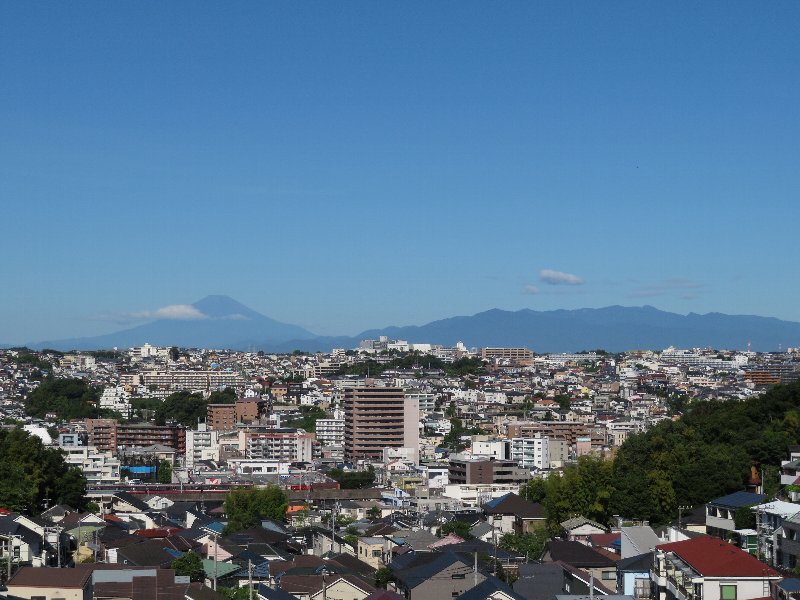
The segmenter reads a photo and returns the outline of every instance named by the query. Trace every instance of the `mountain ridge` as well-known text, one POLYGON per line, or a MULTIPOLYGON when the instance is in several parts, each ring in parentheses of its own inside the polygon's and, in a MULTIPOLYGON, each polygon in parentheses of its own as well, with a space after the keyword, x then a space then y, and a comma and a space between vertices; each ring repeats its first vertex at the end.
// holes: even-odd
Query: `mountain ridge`
POLYGON ((753 315, 730 315, 718 312, 681 314, 664 311, 650 305, 631 307, 616 305, 599 308, 559 309, 539 311, 528 308, 512 311, 495 308, 468 315, 447 317, 421 325, 395 326, 368 329, 355 336, 319 336, 299 326, 280 322, 263 315, 222 294, 205 297, 191 305, 200 315, 196 319, 159 319, 114 333, 98 336, 35 343, 29 347, 80 350, 137 346, 147 342, 151 344, 203 348, 224 348, 275 352, 308 351, 328 351, 335 347, 353 348, 363 339, 374 339, 382 335, 415 343, 427 343, 451 346, 460 340, 470 347, 503 346, 523 346, 539 352, 559 352, 601 348, 611 351, 642 349, 661 349, 669 346, 744 349, 749 342, 754 350, 766 351, 778 349, 779 345, 800 345, 800 323, 753 315))

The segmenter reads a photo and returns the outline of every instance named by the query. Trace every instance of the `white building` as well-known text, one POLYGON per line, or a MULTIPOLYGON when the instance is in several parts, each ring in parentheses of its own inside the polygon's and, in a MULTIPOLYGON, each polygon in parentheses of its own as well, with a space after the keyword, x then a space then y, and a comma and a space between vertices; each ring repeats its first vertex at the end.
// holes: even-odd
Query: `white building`
POLYGON ((317 419, 315 428, 316 432, 316 437, 322 446, 343 446, 345 437, 345 422, 342 417, 341 419, 317 419))
POLYGON ((444 489, 443 496, 460 501, 466 507, 479 507, 491 500, 499 497, 511 492, 518 493, 519 489, 519 485, 509 484, 447 484, 444 489))
POLYGON ((122 387, 105 387, 98 403, 100 408, 118 412, 122 417, 126 419, 130 418, 130 413, 131 409, 130 402, 130 394, 122 387))
POLYGON ((71 466, 76 466, 80 468, 90 485, 107 484, 115 484, 120 482, 120 461, 109 452, 100 452, 93 446, 71 446, 61 448, 66 463, 71 466))
POLYGON ((196 430, 187 430, 185 444, 186 467, 191 470, 198 461, 204 461, 209 460, 217 462, 220 460, 220 455, 219 432, 215 430, 208 430, 206 423, 201 423, 196 430))
POLYGON ((502 460, 509 458, 509 441, 505 439, 481 439, 476 436, 473 438, 471 448, 473 457, 489 457, 502 460))
POLYGON ((524 468, 549 469, 550 465, 549 438, 538 436, 536 437, 528 437, 512 438, 511 443, 511 453, 510 458, 524 468))

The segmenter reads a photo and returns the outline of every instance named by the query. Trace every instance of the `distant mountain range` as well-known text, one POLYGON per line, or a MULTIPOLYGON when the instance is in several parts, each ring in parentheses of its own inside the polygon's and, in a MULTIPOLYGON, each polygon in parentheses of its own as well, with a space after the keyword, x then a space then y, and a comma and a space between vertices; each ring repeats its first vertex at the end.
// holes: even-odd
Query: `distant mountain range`
POLYGON ((439 320, 420 326, 392 327, 368 330, 354 337, 334 337, 318 336, 298 326, 277 321, 260 314, 226 296, 209 296, 191 305, 198 313, 191 319, 163 318, 115 333, 94 337, 38 342, 30 347, 66 350, 82 350, 135 347, 149 342, 154 345, 205 348, 224 348, 275 352, 306 351, 328 351, 334 347, 354 348, 362 339, 374 339, 382 335, 415 343, 430 343, 451 346, 461 340, 469 347, 527 347, 538 352, 563 352, 602 348, 609 351, 640 349, 662 349, 669 346, 685 348, 702 347, 745 349, 749 341, 753 350, 770 351, 791 345, 800 345, 800 323, 765 317, 716 313, 683 315, 662 311, 650 306, 638 307, 613 306, 596 309, 537 311, 530 310, 508 311, 495 309, 468 316, 460 316, 439 320))

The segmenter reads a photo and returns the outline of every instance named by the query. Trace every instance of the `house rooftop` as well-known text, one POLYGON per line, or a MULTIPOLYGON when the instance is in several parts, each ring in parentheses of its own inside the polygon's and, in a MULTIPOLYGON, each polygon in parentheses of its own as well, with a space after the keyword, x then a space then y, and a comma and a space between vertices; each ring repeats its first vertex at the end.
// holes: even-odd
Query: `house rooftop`
POLYGON ((659 545, 656 548, 665 552, 671 552, 682 560, 702 576, 721 577, 745 577, 760 578, 765 577, 776 578, 780 577, 779 573, 750 554, 727 542, 708 536, 702 536, 697 538, 659 545))
POLYGON ((761 503, 767 498, 764 494, 758 494, 750 492, 740 491, 709 501, 711 502, 707 504, 724 508, 734 509, 743 507, 747 507, 761 503))

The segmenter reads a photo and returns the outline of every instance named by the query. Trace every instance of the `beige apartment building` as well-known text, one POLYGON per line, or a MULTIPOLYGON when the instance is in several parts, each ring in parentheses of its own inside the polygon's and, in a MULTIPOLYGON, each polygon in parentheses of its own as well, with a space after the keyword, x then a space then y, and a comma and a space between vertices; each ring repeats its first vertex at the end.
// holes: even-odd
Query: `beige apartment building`
POLYGON ((363 459, 372 460, 382 460, 384 448, 413 448, 416 463, 418 459, 419 437, 419 410, 416 398, 406 398, 402 388, 365 386, 346 389, 344 402, 345 414, 345 460, 352 461, 363 459))

